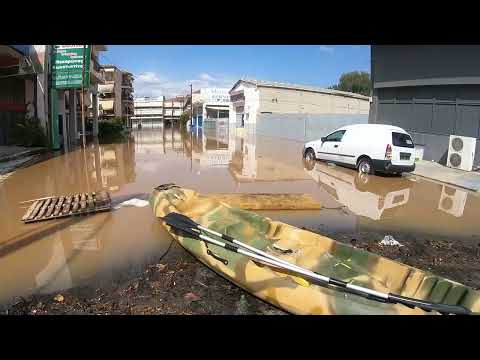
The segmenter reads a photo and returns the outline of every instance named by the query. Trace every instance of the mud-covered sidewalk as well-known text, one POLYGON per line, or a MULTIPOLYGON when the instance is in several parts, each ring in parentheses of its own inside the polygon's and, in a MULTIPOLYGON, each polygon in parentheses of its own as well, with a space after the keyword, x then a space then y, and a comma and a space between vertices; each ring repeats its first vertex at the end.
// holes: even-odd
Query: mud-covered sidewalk
MULTIPOLYGON (((60 292, 15 299, 9 306, 1 310, 2 314, 127 314, 254 314, 274 315, 286 313, 254 297, 210 270, 181 248, 176 242, 172 242, 170 249, 158 262, 147 265, 140 274, 121 282, 74 288, 60 292)), ((323 235, 329 236, 337 240, 446 277, 477 289, 480 288, 480 244, 475 243, 467 244, 454 240, 429 238, 425 236, 395 233, 389 235, 404 246, 379 245, 385 234, 371 232, 353 233, 326 233, 322 231, 323 235)))
POLYGON ((0 184, 7 178, 13 174, 15 170, 32 165, 37 162, 52 156, 47 148, 40 147, 36 147, 6 146, 0 146, 0 184))

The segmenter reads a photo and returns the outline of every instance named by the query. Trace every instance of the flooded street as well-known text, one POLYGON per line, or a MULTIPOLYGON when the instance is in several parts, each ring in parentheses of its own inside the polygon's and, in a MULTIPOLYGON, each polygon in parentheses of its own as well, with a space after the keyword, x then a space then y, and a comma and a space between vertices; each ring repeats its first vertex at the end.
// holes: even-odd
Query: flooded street
POLYGON ((362 179, 355 171, 324 163, 304 164, 301 158, 302 143, 289 140, 239 132, 226 126, 213 126, 206 123, 203 129, 183 130, 166 126, 145 126, 140 130, 134 130, 125 142, 110 144, 90 144, 86 150, 80 149, 18 170, 0 184, 0 205, 2 213, 0 220, 0 303, 5 303, 13 297, 50 293, 87 284, 99 286, 105 282, 120 281, 142 271, 146 264, 156 261, 168 248, 172 240, 148 207, 122 207, 107 213, 27 224, 19 221, 29 205, 20 205, 21 201, 53 195, 102 190, 109 191, 115 204, 133 198, 145 198, 156 185, 172 183, 204 193, 215 192, 262 193, 308 193, 323 204, 324 209, 317 211, 271 211, 263 213, 272 218, 300 227, 313 228, 328 234, 373 231, 379 234, 403 233, 412 234, 420 241, 437 237, 476 245, 480 240, 480 224, 478 217, 480 198, 472 193, 413 176, 395 177, 372 176, 362 179))

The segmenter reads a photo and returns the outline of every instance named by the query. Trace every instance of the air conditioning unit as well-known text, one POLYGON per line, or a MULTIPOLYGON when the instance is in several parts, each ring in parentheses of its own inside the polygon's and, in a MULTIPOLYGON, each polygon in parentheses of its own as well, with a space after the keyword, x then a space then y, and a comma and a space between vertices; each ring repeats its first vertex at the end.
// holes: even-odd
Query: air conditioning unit
POLYGON ((468 171, 472 171, 474 161, 476 142, 476 138, 453 135, 450 135, 449 148, 448 153, 447 166, 459 169, 468 171))
POLYGON ((456 217, 462 217, 467 199, 468 193, 465 191, 457 189, 447 186, 443 186, 438 206, 438 209, 456 217))

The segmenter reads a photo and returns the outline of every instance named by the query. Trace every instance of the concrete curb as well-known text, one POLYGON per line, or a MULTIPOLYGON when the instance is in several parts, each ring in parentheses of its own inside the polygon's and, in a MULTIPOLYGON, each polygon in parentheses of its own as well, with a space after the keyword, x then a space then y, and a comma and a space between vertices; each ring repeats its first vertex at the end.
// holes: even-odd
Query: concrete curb
POLYGON ((10 155, 0 157, 0 163, 5 162, 16 160, 20 158, 39 154, 44 153, 48 151, 48 148, 35 148, 37 149, 28 150, 17 153, 10 155))
POLYGON ((461 185, 457 183, 450 182, 427 176, 413 173, 408 173, 410 174, 405 174, 409 177, 418 177, 424 179, 430 180, 437 183, 441 184, 445 184, 449 185, 453 187, 459 188, 473 192, 480 195, 480 190, 476 190, 475 188, 471 188, 464 186, 461 185))
POLYGON ((480 193, 480 174, 466 173, 456 172, 459 170, 453 170, 449 168, 445 168, 438 164, 422 163, 424 164, 417 164, 416 170, 409 175, 427 179, 463 189, 476 193, 480 193))

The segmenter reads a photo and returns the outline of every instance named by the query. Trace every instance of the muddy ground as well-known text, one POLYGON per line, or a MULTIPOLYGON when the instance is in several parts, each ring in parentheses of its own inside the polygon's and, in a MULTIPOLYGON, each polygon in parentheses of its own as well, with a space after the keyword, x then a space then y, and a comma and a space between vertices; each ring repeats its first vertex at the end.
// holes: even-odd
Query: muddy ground
MULTIPOLYGON (((277 315, 286 313, 256 298, 219 276, 196 260, 174 241, 170 249, 159 261, 146 266, 141 274, 118 283, 104 284, 100 287, 91 286, 79 287, 57 293, 15 299, 11 305, 1 310, 2 314, 169 314, 254 314, 277 315)), ((310 231, 316 231, 340 241, 434 273, 460 282, 476 289, 480 288, 480 244, 473 243, 467 244, 456 241, 397 233, 388 234, 405 246, 383 246, 378 244, 386 234, 371 232, 353 233, 327 233, 311 227, 310 231)))

